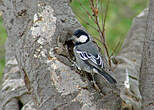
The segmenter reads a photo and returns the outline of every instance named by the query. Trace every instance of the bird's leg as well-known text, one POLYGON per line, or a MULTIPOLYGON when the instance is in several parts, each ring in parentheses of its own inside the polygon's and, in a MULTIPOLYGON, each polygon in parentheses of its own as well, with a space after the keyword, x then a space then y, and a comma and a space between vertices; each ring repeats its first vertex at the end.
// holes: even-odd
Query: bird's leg
POLYGON ((81 71, 81 69, 76 62, 73 62, 72 67, 76 67, 77 69, 81 71))
POLYGON ((97 84, 96 83, 95 79, 94 78, 94 74, 92 70, 91 74, 92 78, 92 81, 96 90, 101 93, 101 91, 97 84))

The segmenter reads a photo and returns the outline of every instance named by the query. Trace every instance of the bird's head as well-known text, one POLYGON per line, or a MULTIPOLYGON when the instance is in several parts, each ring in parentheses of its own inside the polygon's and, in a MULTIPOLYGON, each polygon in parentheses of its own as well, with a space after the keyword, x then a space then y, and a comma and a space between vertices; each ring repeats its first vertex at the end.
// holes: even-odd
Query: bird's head
POLYGON ((84 31, 80 29, 79 29, 74 32, 72 37, 68 39, 71 40, 72 40, 75 45, 87 43, 90 39, 88 34, 84 31))

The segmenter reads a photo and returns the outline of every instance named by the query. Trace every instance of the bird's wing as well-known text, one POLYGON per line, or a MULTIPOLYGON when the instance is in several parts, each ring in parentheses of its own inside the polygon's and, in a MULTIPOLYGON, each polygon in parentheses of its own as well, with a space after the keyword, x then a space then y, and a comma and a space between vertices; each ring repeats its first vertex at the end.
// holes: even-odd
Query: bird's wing
POLYGON ((94 55, 86 51, 76 50, 76 53, 78 53, 81 59, 85 61, 91 60, 90 61, 92 62, 92 66, 93 64, 100 68, 104 68, 104 62, 103 62, 101 57, 99 57, 101 56, 97 54, 95 55, 94 55))
POLYGON ((104 67, 104 63, 101 57, 99 57, 101 56, 97 54, 95 55, 92 54, 87 52, 87 51, 76 50, 76 53, 78 53, 81 59, 92 66, 96 69, 97 69, 98 72, 102 75, 104 76, 102 77, 106 78, 104 79, 113 84, 114 83, 116 83, 116 80, 103 69, 104 67))

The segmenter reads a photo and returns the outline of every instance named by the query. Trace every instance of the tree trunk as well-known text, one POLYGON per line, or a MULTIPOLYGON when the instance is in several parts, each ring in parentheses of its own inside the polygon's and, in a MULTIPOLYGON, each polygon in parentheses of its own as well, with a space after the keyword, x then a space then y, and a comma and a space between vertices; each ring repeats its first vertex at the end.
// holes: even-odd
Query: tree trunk
POLYGON ((69 31, 72 32, 78 28, 83 28, 76 19, 69 5, 69 0, 35 1, 37 0, 15 0, 11 1, 5 0, 2 7, 3 9, 3 15, 5 26, 7 30, 8 36, 8 42, 11 42, 6 44, 6 48, 9 48, 6 53, 6 61, 10 68, 6 66, 6 70, 4 75, 3 84, 1 98, 2 102, 1 107, 3 109, 11 110, 21 109, 25 110, 29 109, 54 110, 73 110, 71 109, 77 110, 81 109, 96 110, 96 109, 119 110, 120 103, 117 95, 111 94, 109 98, 104 99, 93 87, 89 87, 89 85, 86 80, 82 80, 81 75, 70 69, 71 64, 67 58, 56 54, 54 50, 58 47, 63 48, 63 42, 67 37, 69 31), (16 71, 18 76, 19 77, 14 76, 16 71), (16 78, 11 77, 10 73, 15 77, 16 78), (59 40, 63 41, 60 44, 59 40), (8 79, 8 82, 4 81, 8 79), (10 78, 5 78, 8 76, 10 78))
POLYGON ((154 0, 150 0, 149 7, 149 11, 146 24, 147 24, 146 27, 146 34, 144 42, 142 58, 142 62, 140 78, 140 88, 143 99, 142 104, 143 104, 142 106, 142 110, 154 110, 154 0))
POLYGON ((119 62, 116 66, 115 74, 114 74, 117 79, 119 85, 123 85, 126 80, 127 72, 130 77, 128 83, 129 87, 128 89, 126 85, 122 86, 117 86, 120 88, 120 97, 114 94, 105 93, 108 95, 103 97, 87 82, 87 78, 83 78, 80 74, 71 69, 71 63, 68 58, 69 57, 63 56, 66 54, 65 49, 63 44, 69 35, 69 31, 71 33, 78 28, 83 28, 76 19, 69 5, 70 0, 53 0, 49 1, 39 0, 40 1, 32 0, 5 0, 0 6, 3 13, 3 17, 6 29, 7 29, 8 37, 6 44, 6 64, 0 96, 1 103, 0 104, 0 109, 5 110, 16 110, 20 109, 25 110, 39 109, 44 110, 81 110, 120 110, 121 105, 120 101, 122 97, 124 108, 128 108, 130 110, 139 110, 141 106, 141 98, 138 85, 139 85, 139 70, 141 62, 141 48, 137 48, 142 46, 141 40, 142 42, 145 34, 145 30, 146 17, 147 11, 141 16, 136 17, 134 21, 130 32, 125 42, 122 50, 115 60, 119 62), (58 55, 55 51, 58 48, 63 55, 58 55), (136 52, 132 55, 130 51, 136 52), (134 38, 136 40, 134 43, 134 38), (136 43, 138 44, 136 47, 136 43))

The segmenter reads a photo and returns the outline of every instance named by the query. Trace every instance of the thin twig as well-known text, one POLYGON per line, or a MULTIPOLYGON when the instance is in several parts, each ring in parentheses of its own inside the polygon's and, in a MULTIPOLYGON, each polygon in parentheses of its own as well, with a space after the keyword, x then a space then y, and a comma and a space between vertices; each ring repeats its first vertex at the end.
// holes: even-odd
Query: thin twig
POLYGON ((92 28, 98 32, 98 29, 96 28, 85 20, 86 19, 82 19, 80 16, 76 16, 83 21, 92 28))
POLYGON ((103 10, 103 2, 102 1, 104 0, 101 0, 100 4, 101 6, 102 20, 101 22, 102 24, 102 28, 104 23, 103 10))
MULTIPOLYGON (((108 49, 105 38, 105 25, 107 13, 108 10, 109 0, 108 0, 107 7, 105 11, 105 15, 104 18, 105 16, 104 20, 101 21, 103 22, 102 25, 103 23, 102 30, 99 22, 99 18, 98 14, 99 12, 98 5, 99 1, 98 3, 99 0, 89 0, 90 5, 90 9, 92 10, 93 15, 90 14, 90 12, 88 12, 86 8, 82 6, 81 2, 80 1, 80 0, 79 1, 80 3, 80 5, 85 11, 88 15, 94 22, 96 24, 97 28, 96 28, 90 24, 85 20, 83 19, 79 16, 79 18, 85 22, 85 23, 93 28, 98 32, 99 32, 100 36, 100 41, 101 41, 104 48, 106 54, 108 58, 108 62, 111 68, 111 61, 108 49)), ((102 9, 102 3, 101 5, 101 11, 102 9)), ((103 17, 102 18, 103 20, 103 17)))
MULTIPOLYGON (((94 4, 93 0, 90 0, 91 8, 94 14, 95 20, 95 22, 98 28, 100 35, 101 40, 103 45, 105 49, 106 54, 107 54, 109 66, 111 67, 111 62, 109 53, 107 45, 105 39, 105 34, 103 30, 101 30, 101 29, 98 18, 97 13, 96 15, 95 11, 96 7, 95 9, 94 4)), ((106 8, 106 13, 107 13, 107 9, 106 8)), ((109 2, 108 1, 108 3, 109 3, 109 2)), ((105 20, 106 20, 106 19, 105 18, 105 20)), ((106 15, 107 15, 107 14, 106 14, 106 15)))
POLYGON ((99 39, 95 37, 93 38, 95 39, 99 42, 101 43, 103 42, 99 39))
POLYGON ((109 6, 110 0, 108 0, 107 5, 105 12, 105 14, 103 24, 103 29, 102 30, 104 34, 105 32, 105 26, 107 15, 109 6))
POLYGON ((96 0, 96 6, 95 6, 98 10, 98 0, 96 0))
POLYGON ((113 50, 112 48, 112 54, 111 52, 110 59, 112 57, 115 52, 116 54, 116 50, 120 47, 121 41, 119 39, 119 42, 117 44, 113 50))
POLYGON ((81 7, 81 8, 85 10, 86 14, 88 14, 88 15, 94 22, 94 19, 92 15, 90 13, 82 4, 80 0, 78 0, 81 7))

